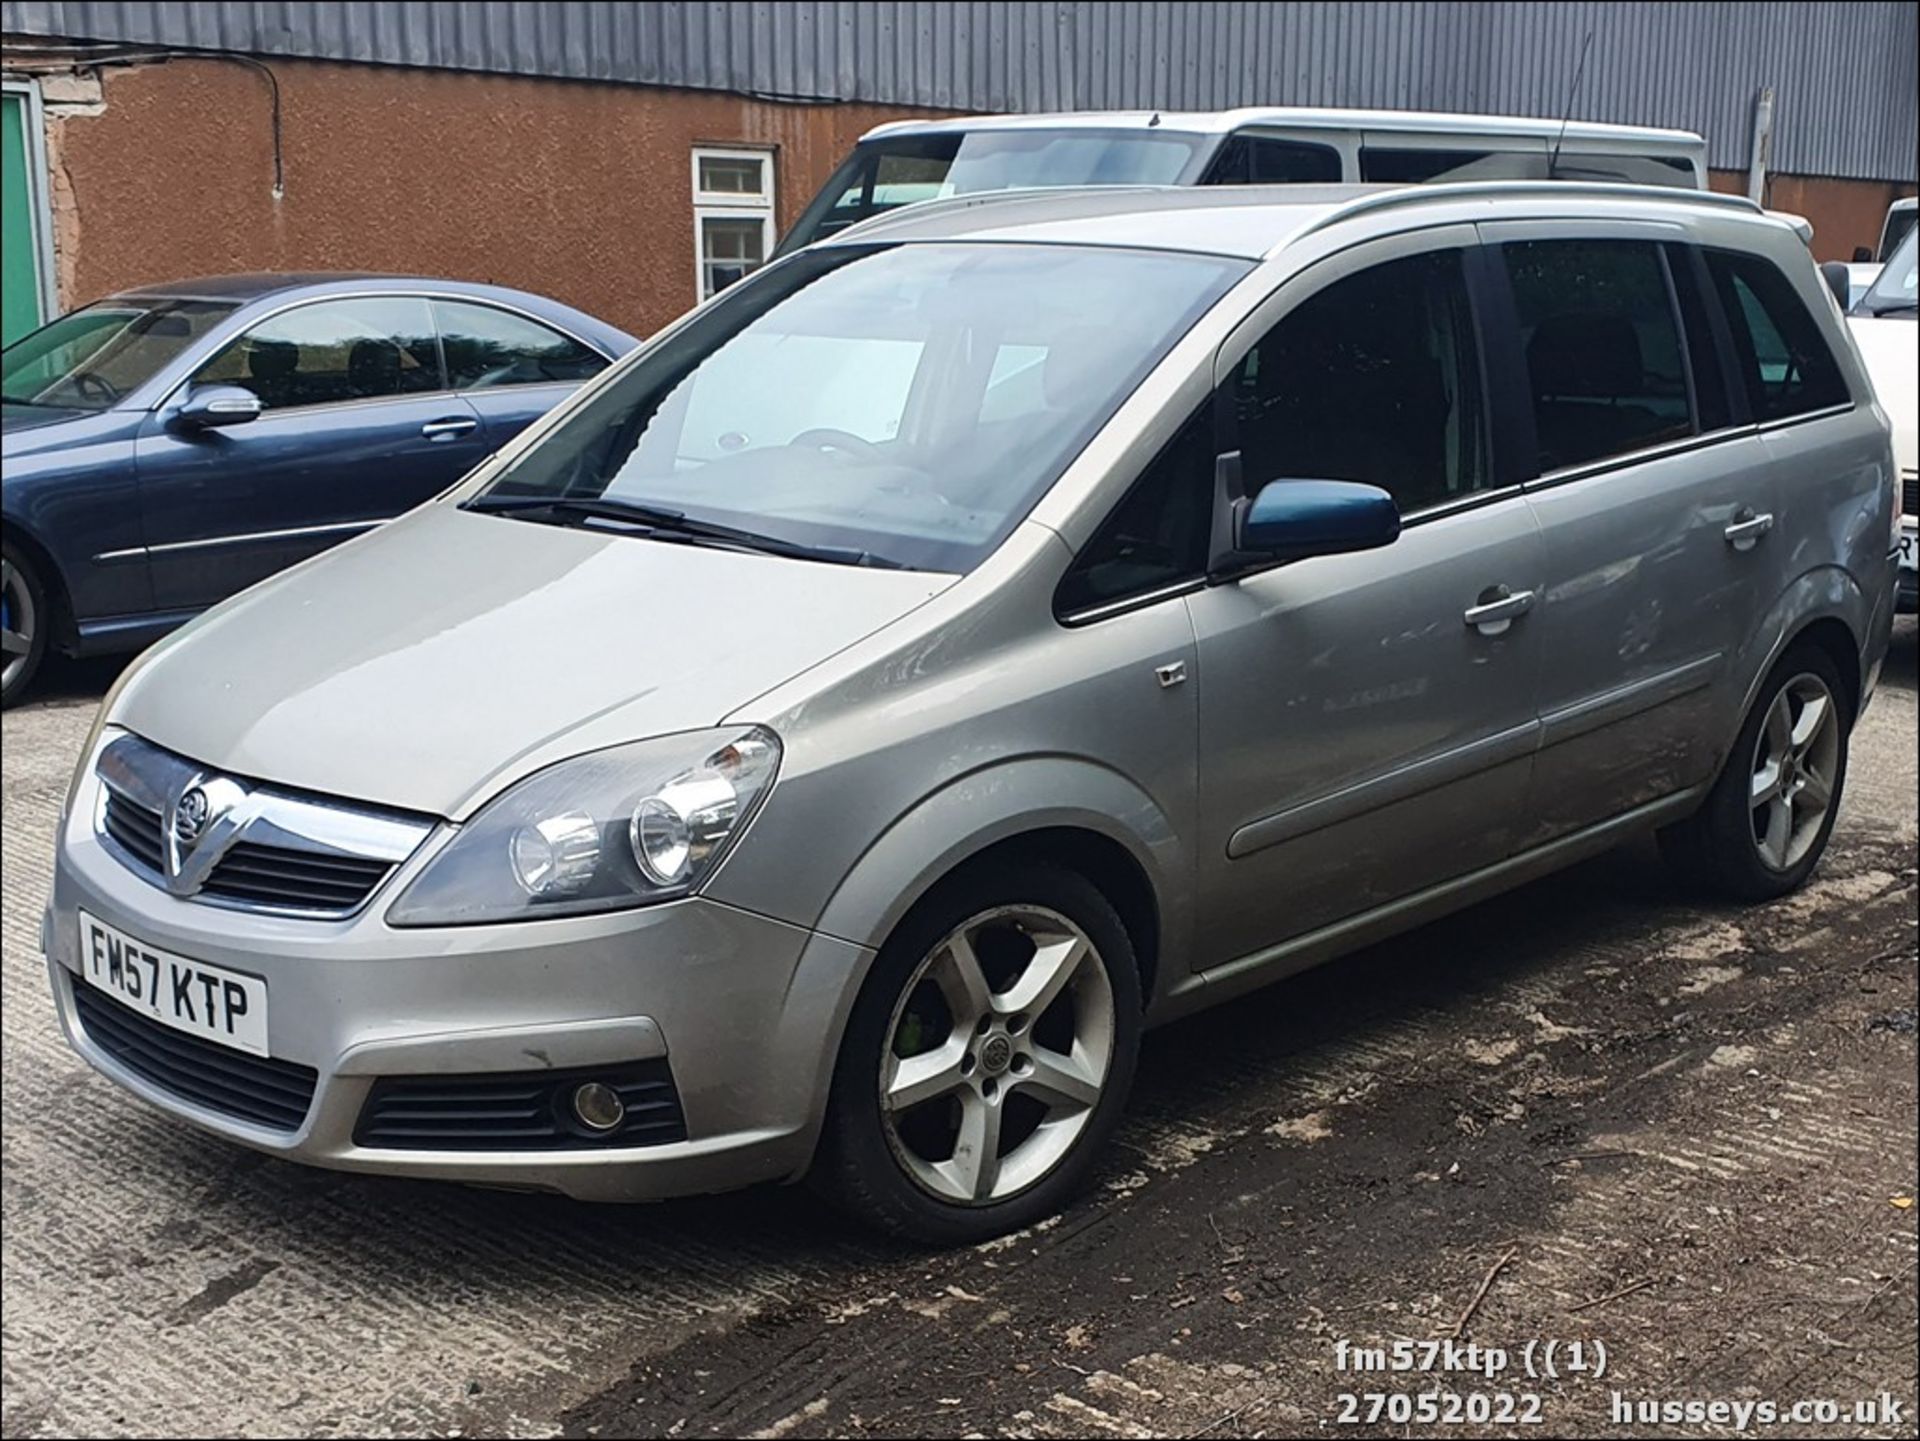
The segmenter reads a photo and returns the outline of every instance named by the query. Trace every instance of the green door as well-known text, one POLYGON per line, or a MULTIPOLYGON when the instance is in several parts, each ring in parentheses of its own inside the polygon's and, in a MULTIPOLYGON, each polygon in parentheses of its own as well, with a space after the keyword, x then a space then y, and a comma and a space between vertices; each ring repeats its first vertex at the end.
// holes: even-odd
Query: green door
POLYGON ((42 323, 43 281, 38 237, 41 232, 35 209, 41 202, 41 192, 31 160, 28 97, 24 91, 9 89, 0 95, 0 344, 7 344, 42 323))

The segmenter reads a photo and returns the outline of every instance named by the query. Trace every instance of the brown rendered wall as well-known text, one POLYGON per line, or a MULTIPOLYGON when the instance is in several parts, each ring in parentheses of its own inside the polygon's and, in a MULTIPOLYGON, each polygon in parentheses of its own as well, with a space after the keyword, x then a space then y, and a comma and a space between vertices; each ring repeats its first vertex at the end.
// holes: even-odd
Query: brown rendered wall
POLYGON ((554 296, 642 336, 679 314, 696 299, 689 150, 700 142, 774 147, 779 228, 783 231, 862 132, 883 120, 917 112, 858 104, 780 104, 715 93, 320 62, 274 61, 283 107, 284 197, 273 199, 269 90, 261 73, 230 61, 198 58, 106 70, 97 114, 49 107, 49 151, 60 301, 67 308, 132 285, 243 270, 357 269, 422 273, 499 283, 554 296))
MULTIPOLYGON (((1912 184, 1776 174, 1769 177, 1765 203, 1773 209, 1803 216, 1814 226, 1813 249, 1818 260, 1850 261, 1855 246, 1876 249, 1887 210, 1893 200, 1917 193, 1912 184)), ((1745 195, 1748 181, 1745 171, 1710 170, 1710 186, 1717 191, 1745 195)))
MULTIPOLYGON (((285 194, 273 198, 269 92, 264 76, 245 66, 213 57, 104 69, 99 104, 48 107, 48 136, 60 302, 67 308, 136 284, 238 270, 357 269, 416 272, 496 282, 549 294, 643 335, 677 315, 695 300, 690 150, 697 143, 764 145, 775 149, 779 227, 783 232, 860 133, 886 119, 929 112, 861 104, 779 104, 720 93, 295 60, 273 61, 282 93, 285 194)), ((1771 181, 1768 203, 1812 220, 1820 259, 1847 259, 1855 245, 1874 245, 1887 204, 1912 185, 1779 175, 1771 181)), ((1713 171, 1714 189, 1743 192, 1742 172, 1713 171)))

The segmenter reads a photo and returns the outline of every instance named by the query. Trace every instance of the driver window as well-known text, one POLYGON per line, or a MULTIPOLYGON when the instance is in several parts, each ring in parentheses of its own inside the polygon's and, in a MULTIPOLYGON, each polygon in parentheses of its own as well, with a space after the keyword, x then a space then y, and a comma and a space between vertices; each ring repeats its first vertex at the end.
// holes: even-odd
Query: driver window
POLYGON ((1336 282, 1295 307, 1248 352, 1227 383, 1248 492, 1278 479, 1332 479, 1368 483, 1389 491, 1404 515, 1440 505, 1482 489, 1488 481, 1477 353, 1459 250, 1445 250, 1381 264, 1336 282))
POLYGON ((395 296, 321 302, 288 310, 261 323, 228 346, 193 377, 196 384, 234 384, 253 391, 268 410, 375 399, 444 390, 433 322, 425 299, 395 296))

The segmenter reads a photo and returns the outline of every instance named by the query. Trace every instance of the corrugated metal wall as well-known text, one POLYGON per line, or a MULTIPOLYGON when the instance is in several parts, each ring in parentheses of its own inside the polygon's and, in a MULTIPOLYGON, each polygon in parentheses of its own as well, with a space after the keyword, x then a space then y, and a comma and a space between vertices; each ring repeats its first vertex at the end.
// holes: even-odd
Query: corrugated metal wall
POLYGON ((1584 36, 1594 35, 1576 117, 1687 128, 1707 135, 1714 166, 1744 167, 1753 92, 1769 84, 1777 93, 1777 171, 1907 181, 1916 175, 1919 8, 1906 0, 1841 3, 1602 3, 1598 0, 1340 4, 1212 3, 952 3, 453 3, 449 0, 342 3, 153 3, 4 0, 0 28, 11 34, 90 39, 976 110, 1323 104, 1551 115, 1564 111, 1584 36))

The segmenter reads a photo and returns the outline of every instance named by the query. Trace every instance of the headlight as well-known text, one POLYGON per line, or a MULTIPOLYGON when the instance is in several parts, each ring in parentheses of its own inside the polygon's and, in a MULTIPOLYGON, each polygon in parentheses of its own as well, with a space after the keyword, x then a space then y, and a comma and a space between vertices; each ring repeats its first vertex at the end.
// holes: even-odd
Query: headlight
POLYGON ((781 753, 773 733, 755 728, 688 733, 593 752, 543 769, 494 798, 435 855, 389 910, 386 920, 393 926, 453 925, 627 909, 688 894, 710 874, 771 786, 781 753))

